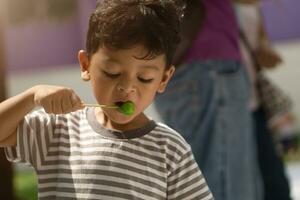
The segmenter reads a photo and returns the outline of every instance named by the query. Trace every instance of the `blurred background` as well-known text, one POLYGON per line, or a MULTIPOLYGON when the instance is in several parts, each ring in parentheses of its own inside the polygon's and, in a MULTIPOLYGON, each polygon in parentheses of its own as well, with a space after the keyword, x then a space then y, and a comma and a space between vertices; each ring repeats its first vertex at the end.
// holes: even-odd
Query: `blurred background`
MULTIPOLYGON (((88 17, 96 4, 96 0, 0 0, 0 65, 1 87, 7 90, 0 89, 0 98, 4 99, 19 93, 36 84, 51 84, 68 86, 74 89, 86 103, 95 103, 89 84, 81 81, 79 66, 77 62, 77 51, 84 48, 84 39, 86 34, 88 17)), ((264 19, 268 34, 272 41, 276 50, 281 54, 284 62, 278 69, 268 72, 268 76, 288 94, 290 95, 294 103, 293 111, 296 117, 298 131, 299 131, 300 107, 300 66, 300 28, 299 24, 300 16, 300 0, 264 0, 262 6, 264 19)), ((21 165, 10 166, 1 155, 0 160, 0 178, 5 184, 0 186, 0 199, 15 199, 9 194, 9 183, 13 180, 13 189, 16 199, 32 200, 37 198, 37 192, 35 176, 31 168, 21 165), (12 178, 8 174, 12 174, 12 178)), ((287 167, 287 172, 291 182, 291 186, 294 199, 300 200, 300 150, 284 156, 287 167)), ((154 118, 160 120, 152 106, 146 112, 154 118)))

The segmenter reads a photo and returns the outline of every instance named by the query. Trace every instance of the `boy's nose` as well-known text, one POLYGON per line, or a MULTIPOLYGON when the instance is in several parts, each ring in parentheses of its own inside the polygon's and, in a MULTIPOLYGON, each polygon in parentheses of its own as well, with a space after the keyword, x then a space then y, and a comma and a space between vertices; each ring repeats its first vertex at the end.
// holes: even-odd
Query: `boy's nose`
POLYGON ((131 93, 136 92, 135 86, 134 88, 133 85, 127 84, 119 84, 117 87, 118 92, 126 93, 127 94, 131 93))

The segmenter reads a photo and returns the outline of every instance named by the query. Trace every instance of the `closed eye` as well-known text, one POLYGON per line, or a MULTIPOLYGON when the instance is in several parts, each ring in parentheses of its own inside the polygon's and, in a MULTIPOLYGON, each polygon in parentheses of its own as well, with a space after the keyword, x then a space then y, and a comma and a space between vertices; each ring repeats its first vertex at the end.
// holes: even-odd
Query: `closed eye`
POLYGON ((139 77, 138 76, 138 80, 142 82, 143 83, 150 83, 155 79, 146 79, 139 77))
POLYGON ((106 74, 104 75, 110 78, 116 78, 120 76, 120 73, 115 74, 106 72, 107 71, 103 71, 102 70, 103 74, 106 74))

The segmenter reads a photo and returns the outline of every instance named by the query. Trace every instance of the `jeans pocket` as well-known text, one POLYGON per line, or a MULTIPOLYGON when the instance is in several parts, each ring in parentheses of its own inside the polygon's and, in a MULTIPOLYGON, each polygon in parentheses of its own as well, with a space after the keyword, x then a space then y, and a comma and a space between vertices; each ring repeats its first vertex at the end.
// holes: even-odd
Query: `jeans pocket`
POLYGON ((188 76, 183 78, 179 80, 175 80, 171 83, 163 94, 158 95, 155 102, 155 106, 158 112, 165 123, 181 133, 187 140, 187 137, 191 137, 191 134, 196 134, 195 131, 201 122, 201 117, 203 112, 204 106, 204 102, 207 95, 211 81, 207 77, 202 74, 198 76, 188 76))
POLYGON ((225 101, 230 104, 248 104, 248 103, 250 96, 250 86, 248 78, 243 69, 244 68, 240 68, 236 71, 234 71, 230 73, 219 73, 220 85, 221 90, 225 101))

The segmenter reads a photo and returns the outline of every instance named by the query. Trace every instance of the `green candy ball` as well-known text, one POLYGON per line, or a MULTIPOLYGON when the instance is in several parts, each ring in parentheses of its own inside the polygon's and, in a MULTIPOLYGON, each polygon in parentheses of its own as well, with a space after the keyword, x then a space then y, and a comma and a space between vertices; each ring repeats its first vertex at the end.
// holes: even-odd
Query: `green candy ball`
POLYGON ((119 108, 119 109, 123 114, 128 115, 132 115, 134 113, 135 109, 135 104, 133 102, 127 101, 129 102, 126 102, 120 105, 119 108))

